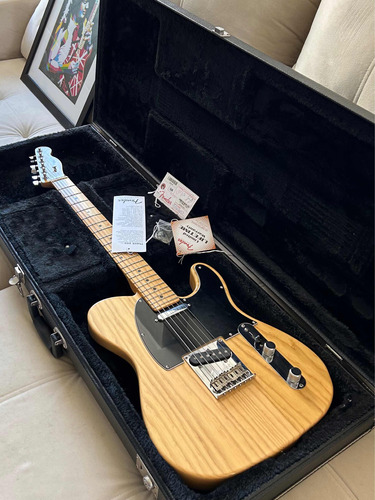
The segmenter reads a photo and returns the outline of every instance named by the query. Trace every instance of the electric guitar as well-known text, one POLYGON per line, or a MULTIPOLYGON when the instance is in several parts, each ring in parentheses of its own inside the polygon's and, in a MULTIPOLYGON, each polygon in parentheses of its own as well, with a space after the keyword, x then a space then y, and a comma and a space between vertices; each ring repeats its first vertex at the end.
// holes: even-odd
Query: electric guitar
POLYGON ((289 335, 246 314, 236 306, 223 279, 217 271, 206 264, 198 263, 192 266, 190 274, 191 294, 185 297, 178 297, 138 253, 111 253, 112 225, 63 172, 61 162, 51 155, 51 148, 39 147, 35 151, 32 168, 34 183, 56 188, 73 210, 113 259, 127 278, 135 294, 131 296, 108 298, 94 305, 88 312, 89 332, 99 344, 127 360, 134 368, 138 376, 142 414, 150 436, 161 455, 182 477, 187 484, 197 489, 207 489, 232 476, 239 473, 288 448, 325 415, 333 398, 333 386, 325 365, 309 348, 289 335))

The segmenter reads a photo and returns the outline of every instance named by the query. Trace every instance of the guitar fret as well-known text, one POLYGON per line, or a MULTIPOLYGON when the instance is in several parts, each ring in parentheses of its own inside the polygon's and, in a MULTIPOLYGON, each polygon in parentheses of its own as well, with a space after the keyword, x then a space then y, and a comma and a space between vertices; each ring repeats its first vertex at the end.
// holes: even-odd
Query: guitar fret
MULTIPOLYGON (((79 195, 81 193, 73 193, 73 194, 66 196, 65 199, 66 201, 68 198, 72 198, 71 197, 79 195)), ((88 199, 86 197, 86 200, 81 200, 80 203, 83 202, 84 202, 88 199)), ((69 201, 68 203, 70 203, 69 201)))
MULTIPOLYGON (((87 210, 91 210, 92 208, 97 209, 92 205, 91 207, 87 207, 81 210, 77 210, 77 211, 73 208, 78 215, 80 213, 87 210)), ((100 214, 96 214, 94 215, 98 215, 100 214)), ((75 205, 74 203, 72 206, 75 205)))
POLYGON ((88 227, 89 227, 95 224, 104 223, 102 222, 106 222, 110 225, 107 227, 112 227, 110 223, 99 213, 97 214, 87 216, 89 217, 81 218, 82 221, 84 221, 91 218, 96 217, 103 217, 102 219, 98 221, 91 224, 87 224, 85 221, 85 225, 88 227))
MULTIPOLYGON (((129 274, 134 272, 134 276, 141 277, 141 280, 149 281, 148 277, 149 279, 154 274, 152 270, 150 269, 142 271, 140 270, 141 268, 139 270, 137 269, 130 270, 129 274)), ((140 281, 139 279, 136 281, 140 281)), ((142 267, 144 267, 143 265, 142 267)))
MULTIPOLYGON (((145 265, 140 267, 135 270, 131 270, 129 273, 130 276, 130 273, 139 273, 142 268, 147 267, 149 266, 146 263, 145 265)), ((145 274, 145 271, 144 271, 140 274, 145 274)), ((147 272, 149 272, 148 270, 147 272)))
MULTIPOLYGON (((165 299, 167 298, 171 295, 169 294, 165 294, 167 295, 160 294, 162 295, 157 295, 157 297, 155 298, 160 299, 158 298, 165 299)), ((156 295, 156 293, 152 294, 151 293, 150 300, 154 300, 156 299, 152 297, 152 295, 156 295)), ((157 293, 158 293, 161 291, 159 290, 157 293)), ((172 293, 173 295, 173 292, 172 293)))
POLYGON ((156 281, 161 280, 161 279, 162 278, 158 277, 155 279, 148 282, 151 283, 152 283, 156 281))
MULTIPOLYGON (((64 187, 60 188, 60 186, 58 189, 60 193, 64 190, 72 187, 77 187, 72 183, 71 185, 64 187)), ((60 181, 56 181, 52 183, 55 185, 59 182, 62 182, 60 181)))
MULTIPOLYGON (((70 206, 74 207, 74 206, 85 203, 88 203, 88 200, 81 200, 74 203, 70 202, 67 202, 71 205, 70 206)), ((93 205, 89 206, 84 209, 91 208, 96 208, 93 205)))
MULTIPOLYGON (((102 231, 106 229, 112 229, 112 226, 107 226, 103 228, 96 231, 92 230, 90 231, 94 234, 102 231)), ((94 225, 101 224, 101 222, 97 222, 92 224, 86 225, 86 226, 90 228, 90 227, 94 225)))
MULTIPOLYGON (((152 271, 152 273, 148 276, 144 276, 140 279, 139 279, 135 282, 139 282, 144 280, 145 282, 150 283, 150 279, 148 279, 154 275, 156 274, 152 271)), ((159 278, 158 278, 158 279, 162 280, 159 278)), ((146 273, 141 273, 144 274, 146 273)))
POLYGON ((135 262, 133 262, 128 265, 135 265, 135 264, 143 262, 143 259, 135 262))
POLYGON ((110 235, 105 235, 99 238, 100 237, 96 237, 97 240, 100 241, 103 239, 107 238, 112 236, 112 234, 108 234, 110 235))

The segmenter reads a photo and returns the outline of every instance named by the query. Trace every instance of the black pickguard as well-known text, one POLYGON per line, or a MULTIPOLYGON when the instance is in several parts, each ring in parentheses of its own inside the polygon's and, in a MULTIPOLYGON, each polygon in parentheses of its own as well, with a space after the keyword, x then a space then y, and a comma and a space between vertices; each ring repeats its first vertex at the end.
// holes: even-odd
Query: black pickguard
POLYGON ((240 323, 249 320, 234 309, 228 300, 221 282, 217 275, 205 266, 198 266, 196 270, 200 279, 200 288, 196 294, 185 301, 190 304, 188 315, 183 313, 183 321, 188 332, 192 327, 195 331, 199 329, 200 334, 197 338, 189 336, 191 342, 178 340, 174 332, 173 324, 178 320, 181 325, 182 317, 179 313, 168 321, 155 321, 158 315, 142 299, 137 302, 135 310, 135 319, 138 330, 149 352, 160 365, 169 370, 182 362, 182 356, 189 351, 218 337, 228 338, 237 333, 237 328, 240 323), (199 327, 198 322, 204 331, 204 335, 199 327))

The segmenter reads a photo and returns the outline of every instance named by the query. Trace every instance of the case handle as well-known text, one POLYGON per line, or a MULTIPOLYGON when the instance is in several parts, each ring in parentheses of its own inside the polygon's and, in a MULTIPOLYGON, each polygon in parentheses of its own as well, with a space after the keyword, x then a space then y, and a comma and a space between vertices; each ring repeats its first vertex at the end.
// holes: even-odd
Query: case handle
POLYGON ((64 353, 64 348, 66 348, 66 344, 60 332, 56 328, 51 331, 51 328, 40 313, 39 310, 39 302, 36 296, 32 293, 26 297, 27 301, 28 309, 34 325, 37 331, 43 342, 47 348, 55 358, 60 358, 64 353))

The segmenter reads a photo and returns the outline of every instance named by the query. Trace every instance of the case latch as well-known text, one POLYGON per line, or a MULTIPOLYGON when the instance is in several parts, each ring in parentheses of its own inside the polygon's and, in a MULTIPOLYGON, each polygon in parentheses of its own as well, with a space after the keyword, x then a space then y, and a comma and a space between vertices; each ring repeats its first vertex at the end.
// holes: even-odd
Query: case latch
POLYGON ((63 336, 57 327, 55 327, 50 337, 51 341, 51 351, 54 357, 57 358, 61 357, 63 354, 63 350, 67 348, 67 344, 63 336))
POLYGON ((137 453, 136 460, 136 466, 141 475, 143 479, 143 483, 145 487, 147 490, 152 492, 156 500, 158 497, 159 489, 155 481, 145 465, 139 455, 137 453))
POLYGON ((24 292, 22 286, 23 283, 25 283, 25 275, 22 269, 19 264, 16 264, 15 268, 14 266, 15 273, 9 280, 9 285, 13 286, 17 286, 17 288, 21 296, 24 297, 24 292))

